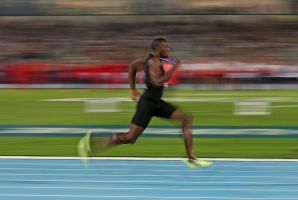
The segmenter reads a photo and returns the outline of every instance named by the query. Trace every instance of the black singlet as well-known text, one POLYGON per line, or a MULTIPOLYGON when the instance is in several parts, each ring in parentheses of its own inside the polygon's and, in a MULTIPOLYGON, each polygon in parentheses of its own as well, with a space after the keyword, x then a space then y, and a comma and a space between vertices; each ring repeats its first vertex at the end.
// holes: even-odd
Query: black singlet
MULTIPOLYGON (((149 72, 149 66, 148 61, 154 56, 151 54, 149 54, 146 60, 144 68, 144 82, 146 87, 144 93, 143 92, 142 98, 149 99, 157 100, 161 99, 163 92, 164 86, 157 86, 152 83, 149 72)), ((162 65, 160 65, 160 70, 162 75, 164 74, 164 70, 162 65)))

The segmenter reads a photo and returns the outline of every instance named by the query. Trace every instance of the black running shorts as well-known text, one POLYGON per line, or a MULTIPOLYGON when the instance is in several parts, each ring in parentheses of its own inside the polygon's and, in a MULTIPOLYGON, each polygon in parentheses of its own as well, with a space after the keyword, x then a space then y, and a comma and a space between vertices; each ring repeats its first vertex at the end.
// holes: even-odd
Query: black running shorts
POLYGON ((173 113, 177 108, 177 107, 166 102, 160 99, 161 100, 153 100, 145 98, 141 98, 138 103, 137 106, 136 112, 133 118, 132 119, 131 123, 135 124, 144 128, 146 128, 150 121, 153 116, 155 116, 163 118, 170 118, 173 113))

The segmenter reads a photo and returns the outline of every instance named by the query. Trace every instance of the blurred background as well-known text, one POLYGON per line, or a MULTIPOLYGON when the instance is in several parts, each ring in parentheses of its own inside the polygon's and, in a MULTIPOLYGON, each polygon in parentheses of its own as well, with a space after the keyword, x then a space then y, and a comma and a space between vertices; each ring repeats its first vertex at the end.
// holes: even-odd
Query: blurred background
MULTIPOLYGON (((166 99, 182 107, 194 116, 194 135, 199 155, 210 157, 297 158, 298 94, 298 0, 292 0, 109 0, 1 0, 0 8, 0 89, 0 119, 0 155, 48 155, 77 156, 76 147, 79 137, 91 129, 95 134, 110 134, 120 129, 126 131, 135 110, 135 103, 130 101, 129 97, 127 71, 129 63, 134 59, 149 53, 152 39, 160 36, 168 38, 171 50, 170 57, 182 59, 182 64, 170 81, 170 86, 165 95, 166 99), (56 88, 50 90, 44 88, 56 88)), ((149 131, 134 145, 125 145, 100 154, 107 156, 160 156, 171 157, 184 156, 183 141, 175 137, 181 133, 174 124, 167 121, 153 118, 149 131)), ((142 83, 143 73, 138 73, 138 83, 142 83)))
POLYGON ((6 0, 0 2, 0 84, 50 84, 54 83, 95 84, 123 84, 127 85, 127 65, 133 59, 148 53, 151 40, 157 36, 168 37, 172 52, 171 56, 180 58, 183 63, 179 73, 173 78, 172 83, 195 84, 217 84, 232 83, 235 87, 239 84, 255 83, 288 84, 284 87, 296 87, 298 80, 298 60, 297 56, 298 48, 297 42, 298 38, 298 4, 296 0, 268 0, 264 1, 252 0, 247 1, 233 0, 190 0, 186 1, 176 0, 86 0, 82 1, 74 0, 6 0))

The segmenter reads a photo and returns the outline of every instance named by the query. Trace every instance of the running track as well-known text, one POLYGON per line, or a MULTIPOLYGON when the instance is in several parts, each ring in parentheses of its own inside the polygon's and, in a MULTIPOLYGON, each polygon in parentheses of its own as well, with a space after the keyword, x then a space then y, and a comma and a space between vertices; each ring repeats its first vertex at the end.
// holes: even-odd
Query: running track
POLYGON ((168 160, 120 159, 92 159, 87 167, 81 164, 80 160, 72 158, 58 159, 34 158, 0 157, 0 199, 19 200, 72 200, 104 199, 113 200, 132 200, 136 199, 140 200, 163 199, 210 199, 214 200, 269 199, 283 200, 290 199, 298 199, 298 162, 282 161, 267 162, 261 161, 214 161, 214 165, 206 168, 191 169, 184 165, 184 163, 177 159, 168 160))

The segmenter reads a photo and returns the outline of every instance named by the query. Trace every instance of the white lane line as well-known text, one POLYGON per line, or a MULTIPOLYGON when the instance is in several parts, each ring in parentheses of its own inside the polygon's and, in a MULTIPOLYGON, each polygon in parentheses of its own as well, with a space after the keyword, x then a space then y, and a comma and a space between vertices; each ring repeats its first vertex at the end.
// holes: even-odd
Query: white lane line
MULTIPOLYGON (((217 127, 209 128, 196 128, 196 126, 193 130, 193 135, 231 135, 229 136, 235 135, 239 135, 246 136, 251 135, 256 136, 254 135, 265 136, 293 136, 297 135, 297 131, 294 127, 293 129, 287 128, 273 128, 275 127, 259 128, 255 127, 249 128, 244 128, 246 127, 240 128, 215 128, 217 127)), ((110 134, 114 133, 116 128, 84 128, 86 129, 78 128, 64 128, 42 127, 39 128, 35 127, 30 128, 20 128, 0 129, 0 134, 4 136, 5 135, 9 136, 12 134, 24 134, 22 135, 31 134, 41 135, 52 134, 56 134, 58 133, 64 136, 69 135, 74 135, 78 136, 85 133, 89 130, 97 134, 110 134)), ((176 136, 181 134, 178 129, 174 127, 172 128, 152 128, 154 127, 146 129, 145 135, 161 135, 176 136)), ((126 132, 128 128, 118 128, 117 131, 120 132, 126 132)), ((217 113, 211 115, 223 115, 217 113)), ((194 112, 201 112, 199 111, 191 111, 194 112)))
MULTIPOLYGON (((89 166, 144 166, 165 167, 185 167, 185 164, 151 164, 133 163, 89 163, 88 167, 89 166)), ((297 168, 298 171, 298 165, 296 166, 280 165, 276 166, 266 165, 233 165, 227 164, 227 165, 220 163, 216 163, 216 167, 224 167, 251 168, 297 168)), ((22 165, 45 166, 82 166, 82 164, 80 163, 75 164, 65 163, 66 164, 60 163, 38 163, 34 162, 30 163, 22 163, 24 162, 17 163, 19 162, 11 163, 4 163, 0 161, 1 166, 6 165, 22 165)))
POLYGON ((116 180, 112 181, 108 180, 77 180, 57 179, 50 180, 46 179, 30 179, 12 180, 0 179, 0 181, 4 182, 8 182, 12 181, 17 182, 39 182, 37 183, 44 182, 58 182, 79 183, 148 183, 156 183, 177 184, 236 184, 263 185, 285 185, 289 186, 291 185, 295 186, 298 184, 295 182, 266 182, 246 181, 171 181, 161 181, 155 180, 157 181, 153 181, 143 180, 145 181, 139 180, 134 181, 120 180, 116 180))
POLYGON ((140 199, 144 198, 157 199, 213 199, 234 200, 297 200, 297 197, 292 197, 294 198, 289 197, 285 198, 281 197, 276 198, 274 197, 264 197, 266 198, 258 197, 254 198, 250 197, 232 197, 226 196, 228 197, 218 196, 205 196, 207 197, 200 196, 202 197, 194 196, 178 196, 180 197, 174 196, 120 196, 114 195, 116 196, 100 195, 65 195, 67 194, 62 195, 44 194, 45 195, 39 194, 17 194, 3 193, 5 194, 0 194, 0 196, 9 197, 58 197, 85 198, 135 198, 140 199))
MULTIPOLYGON (((185 167, 185 164, 181 163, 180 165, 178 164, 151 164, 133 163, 96 163, 89 163, 89 166, 148 166, 165 167, 185 167)), ((61 163, 21 163, 23 162, 17 163, 4 163, 0 161, 0 164, 3 165, 26 165, 43 166, 82 166, 82 164, 80 163, 76 164, 72 164, 66 163, 65 164, 61 163)), ((297 167, 298 169, 298 166, 297 167)))
POLYGON ((159 187, 126 187, 122 188, 118 187, 84 187, 80 186, 76 187, 68 187, 60 186, 62 187, 38 186, 0 186, 0 189, 51 189, 68 189, 89 190, 156 190, 171 191, 175 190, 184 191, 249 191, 276 192, 298 192, 298 189, 259 189, 251 188, 253 189, 247 188, 205 188, 207 189, 199 188, 171 188, 163 187, 165 188, 159 187))
MULTIPOLYGON (((62 168, 57 169, 47 168, 0 168, 0 170, 20 170, 33 171, 31 170, 38 171, 84 171, 90 171, 94 172, 99 171, 134 171, 153 172, 192 172, 196 171, 194 169, 176 170, 171 170, 167 169, 163 170, 140 169, 130 169, 116 168, 92 169, 84 168, 80 169, 62 168)), ((290 171, 280 170, 282 171, 270 170, 259 171, 253 170, 215 170, 211 170, 204 168, 198 168, 201 170, 205 172, 233 172, 258 173, 295 173, 298 171, 290 171)))
MULTIPOLYGON (((186 158, 177 158, 157 157, 159 158, 147 157, 91 157, 88 159, 93 160, 126 160, 147 161, 145 160, 152 161, 180 161, 186 158)), ((266 159, 236 158, 201 158, 204 159, 214 161, 222 161, 241 162, 298 162, 298 159, 266 159)), ((80 158, 78 157, 66 157, 40 156, 0 156, 0 161, 3 159, 10 159, 17 160, 15 159, 22 160, 80 160, 80 158)))
POLYGON ((29 173, 23 174, 21 173, 17 174, 15 173, 11 174, 1 173, 0 176, 58 176, 56 175, 63 176, 68 176, 81 177, 79 176, 88 177, 166 177, 195 178, 199 178, 197 177, 204 178, 267 178, 286 179, 298 179, 298 176, 236 176, 224 175, 220 176, 214 175, 195 175, 197 176, 191 175, 174 175, 154 174, 142 174, 138 175, 132 174, 122 175, 124 174, 117 175, 113 174, 109 175, 105 174, 97 175, 99 174, 35 174, 29 173))

